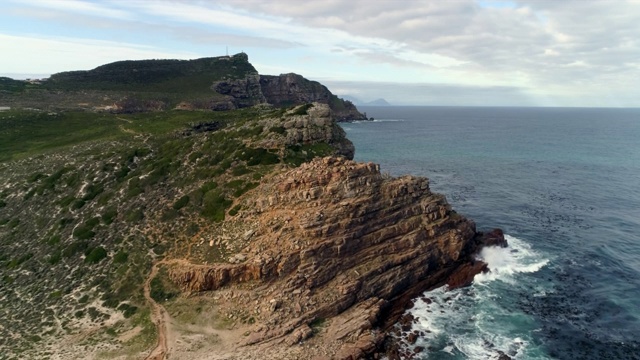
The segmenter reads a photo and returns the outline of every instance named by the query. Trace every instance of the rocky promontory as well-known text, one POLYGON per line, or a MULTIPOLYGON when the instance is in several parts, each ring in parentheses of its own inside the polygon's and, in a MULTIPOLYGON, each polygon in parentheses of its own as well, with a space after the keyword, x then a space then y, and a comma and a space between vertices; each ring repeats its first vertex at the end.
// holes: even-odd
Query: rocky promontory
POLYGON ((324 85, 292 73, 275 76, 259 74, 249 61, 247 54, 241 53, 235 55, 185 60, 158 60, 120 61, 103 65, 89 71, 71 71, 54 74, 48 79, 33 81, 23 81, 0 78, 0 106, 10 106, 14 108, 30 108, 48 110, 75 110, 79 109, 120 113, 157 112, 174 109, 187 110, 205 110, 224 111, 246 108, 261 104, 268 104, 278 107, 290 107, 315 102, 328 104, 336 121, 367 120, 350 101, 346 101, 331 93, 324 85))
POLYGON ((305 358, 358 359, 379 350, 386 337, 385 327, 395 322, 409 299, 432 287, 444 284, 450 279, 458 286, 470 282, 475 273, 485 270, 486 266, 467 269, 481 241, 473 222, 455 213, 442 195, 431 193, 427 179, 409 176, 393 178, 383 175, 376 164, 354 162, 341 157, 319 158, 264 182, 242 201, 244 210, 234 226, 245 230, 238 240, 240 250, 224 263, 208 265, 172 265, 168 275, 185 293, 200 294, 211 292, 219 294, 215 305, 227 316, 251 319, 243 329, 245 336, 230 345, 239 358, 278 358, 284 354, 293 359, 305 352, 305 358))
POLYGON ((385 351, 397 351, 389 334, 413 298, 436 286, 460 287, 471 283, 475 274, 489 269, 473 256, 482 245, 505 246, 501 231, 480 234, 472 221, 454 212, 443 195, 431 192, 428 178, 385 175, 377 164, 353 162, 355 149, 336 120, 358 112, 345 105, 343 115, 337 116, 334 98, 324 87, 294 74, 263 78, 240 56, 190 61, 117 62, 86 72, 71 72, 52 77, 45 86, 10 82, 12 91, 0 93, 23 105, 2 112, 3 124, 12 131, 0 134, 5 151, 0 158, 0 277, 0 305, 13 311, 0 313, 0 349, 8 358, 237 359, 346 359, 380 358, 385 351), (80 103, 87 107, 111 102, 111 111, 72 111, 80 103), (58 95, 63 111, 44 111, 58 95), (186 91, 205 85, 205 94, 186 91), (193 111, 218 107, 229 111, 193 111), (23 109, 27 103, 40 104, 34 109, 23 109), (203 71, 216 76, 202 78, 203 71))

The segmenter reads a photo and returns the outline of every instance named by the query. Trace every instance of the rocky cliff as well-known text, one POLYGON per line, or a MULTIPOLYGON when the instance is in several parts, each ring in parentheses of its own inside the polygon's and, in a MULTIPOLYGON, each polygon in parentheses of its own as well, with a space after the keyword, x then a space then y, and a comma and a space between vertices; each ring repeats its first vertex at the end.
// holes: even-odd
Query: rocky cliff
POLYGON ((10 106, 14 108, 37 108, 50 110, 81 109, 127 113, 150 111, 163 111, 171 109, 194 110, 231 110, 249 107, 259 104, 290 107, 313 102, 327 103, 338 121, 366 120, 365 116, 359 112, 351 102, 345 101, 332 94, 325 86, 296 74, 286 74, 278 76, 259 75, 244 52, 236 55, 185 60, 160 60, 120 61, 100 66, 88 71, 71 71, 54 74, 48 80, 31 82, 0 78, 0 106, 10 106))
MULTIPOLYGON (((428 179, 409 176, 395 178, 382 174, 377 164, 352 162, 354 147, 338 124, 330 104, 318 103, 276 109, 255 98, 265 86, 273 101, 284 102, 291 95, 300 101, 330 99, 321 87, 305 85, 295 74, 265 82, 257 75, 236 74, 209 84, 223 93, 214 101, 227 102, 234 111, 163 111, 165 103, 153 98, 131 101, 130 108, 155 106, 158 112, 127 113, 9 110, 1 116, 8 131, 0 134, 4 150, 0 162, 0 278, 0 307, 12 310, 0 314, 0 351, 9 359, 35 358, 256 359, 354 359, 379 356, 386 343, 387 334, 411 298, 436 285, 463 286, 487 266, 472 259, 481 244, 503 244, 500 231, 483 240, 472 222, 453 211, 443 196, 430 191, 428 179)), ((99 71, 129 70, 132 63, 123 63, 99 71)), ((95 89, 84 89, 78 93, 105 94, 95 89)), ((161 83, 176 85, 178 77, 161 83)), ((244 61, 240 58, 219 61, 244 61)))
POLYGON ((311 81, 297 74, 291 73, 277 76, 260 75, 260 85, 267 102, 276 106, 288 106, 316 102, 328 104, 336 117, 338 121, 368 120, 365 116, 357 110, 353 103, 341 99, 334 95, 323 85, 315 81, 311 81))
POLYGON ((433 286, 444 284, 457 269, 472 262, 472 255, 479 243, 474 223, 455 213, 442 195, 431 193, 427 179, 412 177, 391 178, 381 174, 378 165, 371 163, 358 163, 341 158, 330 157, 318 159, 264 182, 242 201, 243 211, 233 227, 243 229, 242 233, 229 240, 239 250, 224 263, 209 265, 176 265, 170 268, 170 277, 184 292, 200 294, 208 292, 218 293, 216 306, 227 316, 250 320, 243 338, 236 343, 238 356, 242 358, 278 358, 286 354, 291 358, 358 359, 377 350, 385 339, 384 323, 393 323, 406 300, 433 286), (303 340, 312 345, 303 348, 299 345, 303 340), (315 328, 318 323, 322 323, 322 329, 315 328))

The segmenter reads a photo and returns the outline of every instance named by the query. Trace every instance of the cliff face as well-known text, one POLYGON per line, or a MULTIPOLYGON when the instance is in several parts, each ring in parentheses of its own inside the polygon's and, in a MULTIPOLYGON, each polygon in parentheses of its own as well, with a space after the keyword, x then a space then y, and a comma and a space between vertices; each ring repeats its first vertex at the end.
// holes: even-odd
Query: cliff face
MULTIPOLYGON (((486 266, 470 259, 481 241, 472 222, 453 212, 443 196, 430 192, 427 178, 384 176, 376 164, 352 162, 354 150, 328 104, 314 103, 286 109, 258 106, 227 112, 167 112, 128 114, 77 112, 7 111, 6 126, 16 134, 4 137, 9 158, 33 150, 33 157, 0 164, 5 191, 0 192, 0 277, 0 306, 13 309, 0 317, 0 351, 12 358, 108 358, 269 359, 355 359, 374 354, 410 299, 436 285, 464 286, 486 266), (54 146, 42 157, 41 143, 54 146), (158 345, 151 351, 153 333, 158 333, 158 345), (85 131, 92 127, 100 130, 90 138, 85 131), (35 347, 33 334, 43 339, 35 347), (53 310, 33 313, 34 308, 53 310), (30 146, 34 136, 40 141, 30 146)), ((239 86, 220 85, 231 96, 256 90, 256 81, 244 82, 239 86)), ((496 231, 483 243, 501 245, 502 234, 496 231)), ((158 105, 130 103, 130 107, 158 105)))
POLYGON ((345 101, 332 94, 326 87, 317 82, 308 80, 298 74, 290 73, 277 76, 263 75, 260 76, 260 83, 262 91, 267 102, 276 106, 288 106, 316 102, 328 104, 336 117, 338 121, 366 120, 366 117, 358 111, 354 105, 350 102, 345 101))
POLYGON ((253 106, 267 102, 261 90, 260 83, 260 76, 257 74, 250 74, 243 78, 234 80, 228 79, 215 82, 211 87, 216 92, 225 96, 224 99, 213 101, 209 108, 216 110, 228 110, 253 106))
POLYGON ((169 276, 187 293, 230 289, 251 295, 230 298, 218 304, 223 309, 252 317, 256 321, 240 344, 272 344, 259 351, 274 351, 272 345, 283 344, 293 345, 314 335, 309 341, 318 346, 316 354, 338 359, 355 359, 374 350, 384 339, 384 332, 378 331, 382 313, 390 311, 399 301, 445 281, 458 266, 468 261, 477 244, 474 223, 454 213, 443 196, 430 192, 428 179, 408 176, 394 179, 385 177, 374 163, 357 163, 341 158, 321 158, 275 177, 259 186, 243 201, 242 228, 248 230, 236 240, 241 251, 230 257, 228 263, 211 265, 173 266, 169 276), (317 321, 327 321, 326 330, 319 333, 309 328, 317 321))
POLYGON ((326 87, 317 82, 308 80, 300 75, 290 73, 277 76, 259 75, 245 53, 235 55, 189 60, 160 60, 120 61, 104 65, 88 71, 73 71, 54 74, 46 81, 31 83, 4 78, 0 79, 0 104, 17 108, 35 108, 51 110, 66 109, 80 109, 129 113, 175 109, 188 110, 210 110, 219 111, 239 109, 261 104, 269 104, 288 107, 316 102, 328 104, 337 121, 367 120, 351 102, 345 101, 332 94, 326 87))

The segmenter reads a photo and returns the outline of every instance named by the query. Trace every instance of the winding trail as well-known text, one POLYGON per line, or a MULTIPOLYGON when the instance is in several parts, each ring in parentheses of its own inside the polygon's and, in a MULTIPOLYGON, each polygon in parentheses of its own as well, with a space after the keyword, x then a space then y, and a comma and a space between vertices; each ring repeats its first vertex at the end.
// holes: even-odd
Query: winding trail
POLYGON ((145 358, 145 360, 163 360, 168 359, 171 351, 172 337, 172 333, 170 328, 171 322, 171 317, 163 306, 157 303, 151 296, 151 282, 157 274, 161 265, 179 264, 186 265, 194 265, 185 259, 171 259, 169 260, 163 260, 156 262, 153 266, 149 275, 145 281, 143 291, 145 299, 149 303, 151 311, 151 320, 156 326, 158 336, 156 345, 150 353, 145 358))
POLYGON ((158 335, 157 343, 155 347, 145 359, 146 360, 164 360, 168 358, 170 351, 168 336, 167 324, 170 322, 170 318, 165 308, 154 300, 151 296, 151 282, 158 272, 159 266, 163 263, 162 261, 153 265, 152 269, 144 285, 144 296, 151 308, 151 317, 153 322, 156 326, 158 335))

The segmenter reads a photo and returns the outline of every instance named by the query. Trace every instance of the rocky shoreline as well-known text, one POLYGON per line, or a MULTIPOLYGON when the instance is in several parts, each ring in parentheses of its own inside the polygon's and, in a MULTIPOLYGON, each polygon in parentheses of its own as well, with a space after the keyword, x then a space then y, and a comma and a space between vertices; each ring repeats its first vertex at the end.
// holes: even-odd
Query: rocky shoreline
POLYGON ((185 293, 200 294, 211 292, 223 294, 215 304, 227 317, 250 318, 244 338, 235 344, 237 354, 250 353, 255 345, 264 353, 286 353, 301 344, 310 343, 315 346, 315 358, 345 359, 378 358, 384 353, 393 354, 394 346, 390 344, 388 334, 414 298, 426 290, 446 284, 455 287, 470 285, 474 275, 487 269, 485 264, 474 259, 474 255, 483 245, 506 245, 502 232, 497 230, 487 234, 478 233, 473 222, 455 213, 442 195, 431 193, 427 179, 409 176, 394 178, 383 176, 375 163, 355 163, 340 156, 314 160, 261 184, 245 201, 237 226, 246 229, 246 246, 226 264, 174 266, 169 270, 170 277, 185 293), (324 332, 314 328, 322 322, 324 332))

